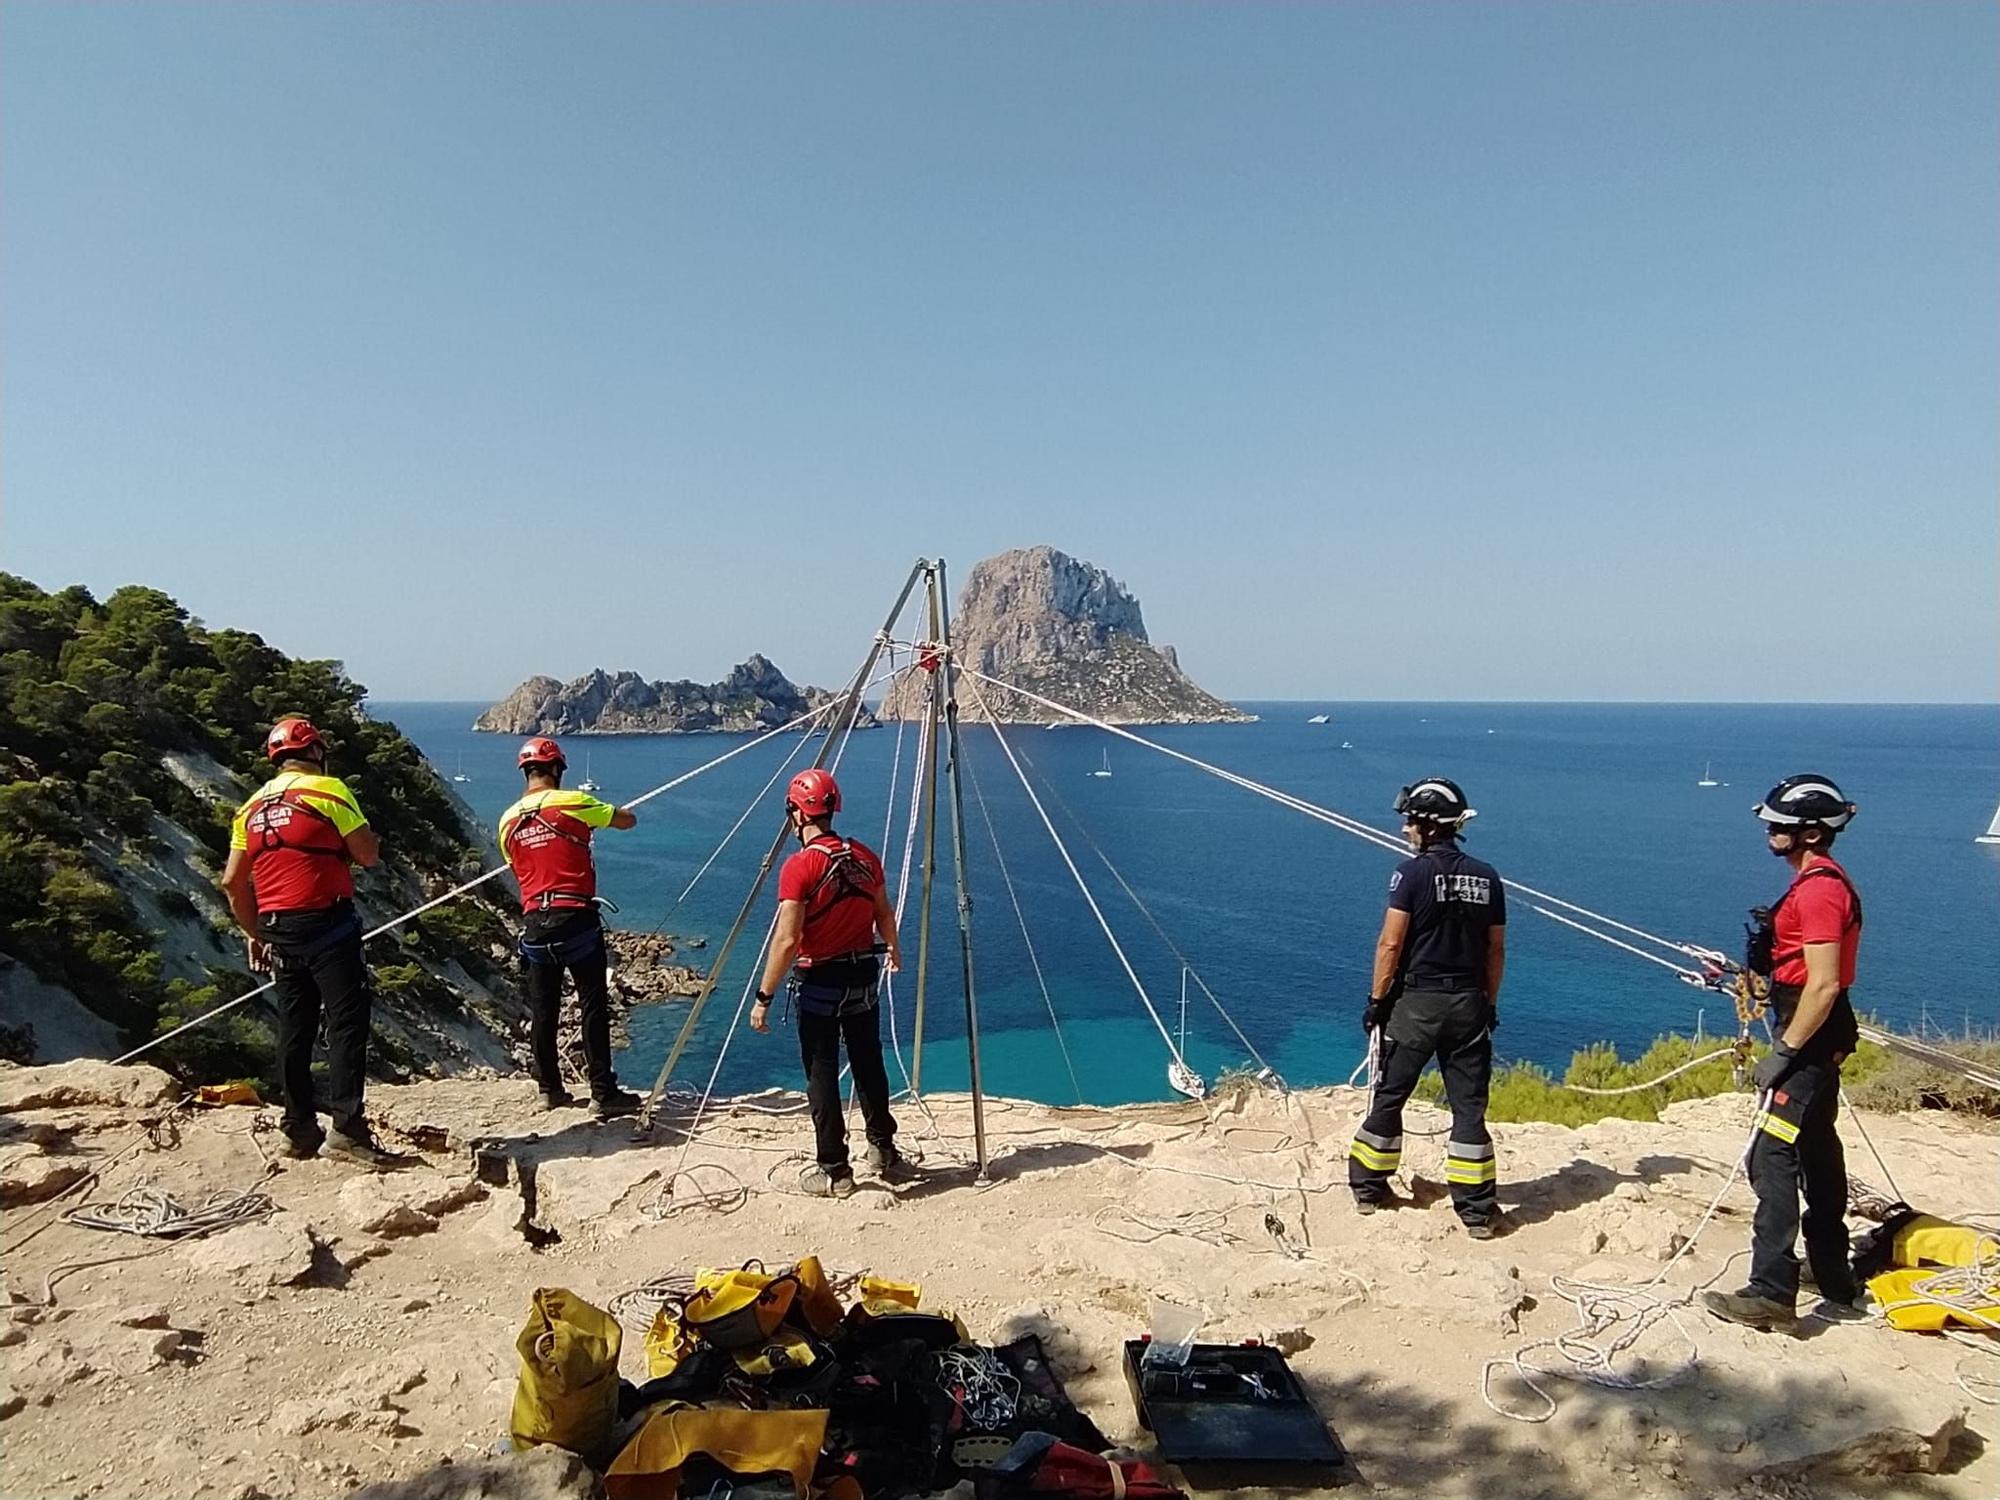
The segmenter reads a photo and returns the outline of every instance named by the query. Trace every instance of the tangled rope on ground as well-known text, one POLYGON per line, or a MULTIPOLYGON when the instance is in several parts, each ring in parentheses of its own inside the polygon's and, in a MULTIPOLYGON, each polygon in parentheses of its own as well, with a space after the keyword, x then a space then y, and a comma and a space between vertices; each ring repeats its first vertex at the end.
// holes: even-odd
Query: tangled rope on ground
POLYGON ((186 1207, 170 1194, 149 1184, 140 1184, 114 1202, 87 1203, 63 1213, 63 1221, 87 1228, 161 1239, 194 1238, 266 1217, 276 1210, 270 1195, 254 1190, 237 1191, 217 1190, 193 1208, 186 1207))

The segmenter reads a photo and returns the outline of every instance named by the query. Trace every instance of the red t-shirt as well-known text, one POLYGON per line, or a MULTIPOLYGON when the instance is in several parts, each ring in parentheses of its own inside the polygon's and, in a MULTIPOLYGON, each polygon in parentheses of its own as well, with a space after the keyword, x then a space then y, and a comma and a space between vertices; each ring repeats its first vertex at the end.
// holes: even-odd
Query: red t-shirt
POLYGON ((597 887, 591 840, 595 829, 609 827, 617 810, 612 805, 578 790, 550 789, 525 794, 503 814, 499 824, 499 844, 520 885, 524 912, 550 908, 589 909, 597 887))
POLYGON ((1854 983, 1861 924, 1856 899, 1839 864, 1821 858, 1799 874, 1774 912, 1774 983, 1803 987, 1808 977, 1802 949, 1811 944, 1840 943, 1840 984, 1844 989, 1854 983))
POLYGON ((858 841, 827 834, 790 856, 780 870, 778 900, 802 902, 806 907, 799 962, 804 965, 870 949, 875 940, 874 897, 887 883, 878 855, 858 841))

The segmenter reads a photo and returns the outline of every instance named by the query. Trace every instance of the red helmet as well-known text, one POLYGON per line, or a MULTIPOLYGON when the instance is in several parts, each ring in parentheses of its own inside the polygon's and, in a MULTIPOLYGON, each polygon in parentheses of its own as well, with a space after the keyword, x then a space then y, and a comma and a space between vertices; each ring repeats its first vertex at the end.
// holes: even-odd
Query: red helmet
POLYGON ((558 744, 553 739, 537 736, 525 741, 518 752, 517 765, 522 767, 554 765, 558 768, 566 768, 566 759, 558 744))
POLYGON ((324 742, 317 728, 303 716, 288 716, 275 723, 266 737, 266 756, 273 761, 305 755, 314 750, 324 753, 324 742))
POLYGON ((831 773, 817 768, 804 771, 795 776, 788 785, 787 804, 809 817, 822 817, 840 811, 841 799, 839 787, 831 773))

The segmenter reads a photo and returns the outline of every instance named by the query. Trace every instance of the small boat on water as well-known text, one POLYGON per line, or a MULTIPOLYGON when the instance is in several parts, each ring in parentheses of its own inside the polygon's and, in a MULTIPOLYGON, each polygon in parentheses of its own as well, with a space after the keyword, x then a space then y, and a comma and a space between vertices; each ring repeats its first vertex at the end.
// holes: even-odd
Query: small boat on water
POLYGON ((1092 778, 1110 778, 1113 774, 1108 763, 1108 747, 1103 751, 1103 761, 1101 767, 1088 773, 1092 778))
POLYGON ((461 753, 458 757, 456 770, 450 779, 453 783, 462 784, 470 782, 472 778, 463 771, 463 758, 461 753))
POLYGON ((587 793, 595 793, 601 790, 601 785, 592 777, 589 752, 586 756, 586 768, 584 777, 578 784, 578 789, 587 793))
POLYGON ((1985 833, 1977 836, 1975 841, 1982 844, 2000 845, 2000 808, 1996 808, 1995 814, 1985 833))
POLYGON ((1310 724, 1317 725, 1325 724, 1329 722, 1329 714, 1322 713, 1310 717, 1306 722, 1310 724))
POLYGON ((1341 744, 1339 748, 1343 750, 1351 750, 1355 748, 1353 742, 1345 739, 1341 744))
POLYGON ((1176 1054, 1169 1062, 1167 1076, 1170 1087, 1175 1091, 1195 1100, 1205 1099, 1207 1092, 1206 1080, 1184 1061, 1186 1043, 1188 971, 1184 965, 1181 976, 1180 1035, 1176 1054))
POLYGON ((1712 762, 1706 762, 1703 777, 1697 781, 1696 786, 1703 788, 1712 788, 1721 784, 1712 777, 1712 762))

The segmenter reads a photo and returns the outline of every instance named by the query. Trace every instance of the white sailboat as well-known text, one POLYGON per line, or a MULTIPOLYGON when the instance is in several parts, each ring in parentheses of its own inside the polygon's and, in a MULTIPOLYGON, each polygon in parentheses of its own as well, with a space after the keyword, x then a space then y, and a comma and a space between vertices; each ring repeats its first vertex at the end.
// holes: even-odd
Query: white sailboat
POLYGON ((1712 788, 1718 786, 1719 782, 1712 777, 1712 762, 1705 762, 1703 777, 1697 781, 1696 786, 1703 788, 1712 788))
POLYGON ((458 757, 456 770, 451 779, 452 783, 461 784, 468 783, 472 778, 463 771, 463 757, 461 752, 458 757))
POLYGON ((1092 778, 1110 778, 1113 774, 1108 763, 1108 747, 1103 750, 1103 759, 1101 767, 1088 773, 1092 778))
POLYGON ((1322 713, 1310 717, 1306 722, 1315 725, 1325 724, 1329 722, 1329 714, 1322 713))
POLYGON ((1186 1041, 1187 1015, 1187 990, 1188 972, 1184 965, 1181 978, 1180 1035, 1176 1054, 1168 1065, 1167 1076, 1170 1087, 1179 1093, 1196 1100, 1205 1099, 1207 1091, 1205 1079, 1184 1061, 1186 1041))
POLYGON ((1345 750, 1352 750, 1354 746, 1352 741, 1344 740, 1341 744, 1340 749, 1345 750))
POLYGON ((1986 832, 1976 837, 1976 843, 2000 845, 2000 808, 1997 808, 1986 832))
POLYGON ((587 793, 594 793, 601 790, 601 785, 593 777, 591 773, 591 759, 588 751, 586 757, 586 769, 584 778, 578 783, 578 789, 587 793))

